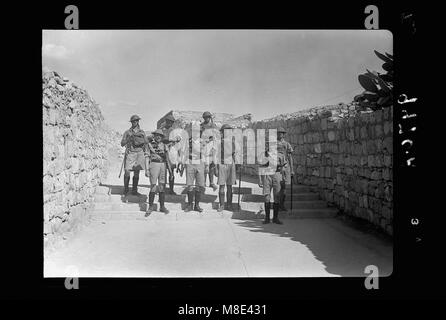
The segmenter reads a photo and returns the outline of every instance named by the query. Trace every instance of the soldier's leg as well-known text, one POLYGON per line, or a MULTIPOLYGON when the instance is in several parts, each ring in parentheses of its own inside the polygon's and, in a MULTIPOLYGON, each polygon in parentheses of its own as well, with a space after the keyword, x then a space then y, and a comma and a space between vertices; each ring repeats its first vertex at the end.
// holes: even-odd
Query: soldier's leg
POLYGON ((265 199, 264 205, 265 209, 265 219, 262 224, 266 224, 270 223, 270 219, 271 199, 271 185, 270 176, 265 175, 264 177, 263 175, 263 192, 265 199))
POLYGON ((174 182, 175 178, 174 173, 173 167, 171 171, 169 171, 169 193, 173 195, 177 195, 176 194, 174 191, 174 182))
POLYGON ((215 191, 217 190, 217 186, 215 185, 213 181, 215 173, 215 164, 210 164, 209 167, 209 173, 208 171, 209 179, 209 186, 213 188, 214 192, 215 191))
POLYGON ((204 210, 200 207, 201 195, 204 191, 204 187, 198 186, 196 186, 195 189, 195 198, 194 211, 201 212, 204 210))
POLYGON ((233 192, 232 185, 228 184, 227 185, 227 202, 228 210, 232 210, 233 209, 232 206, 233 192))
POLYGON ((134 170, 133 179, 132 190, 132 194, 134 195, 138 195, 137 189, 138 187, 139 178, 139 174, 140 170, 134 170))
POLYGON ((127 195, 129 191, 130 174, 130 170, 125 169, 124 176, 124 195, 127 195))
POLYGON ((148 207, 147 207, 145 216, 147 217, 149 215, 154 211, 154 202, 155 196, 156 184, 151 184, 150 186, 150 190, 148 198, 148 207))
POLYGON ((193 209, 194 191, 193 185, 194 181, 194 168, 190 164, 186 165, 186 179, 188 202, 187 206, 185 210, 187 212, 191 211, 193 209))
POLYGON ((159 195, 160 211, 165 213, 166 214, 170 213, 169 212, 165 206, 165 194, 166 176, 166 172, 167 168, 165 163, 161 163, 160 166, 160 172, 158 180, 159 184, 159 195))
POLYGON ((195 187, 196 185, 195 192, 195 202, 194 211, 200 212, 204 211, 203 210, 199 205, 201 198, 201 194, 204 193, 205 189, 204 176, 204 165, 198 165, 196 166, 195 177, 195 187))
POLYGON ((222 212, 224 208, 224 204, 225 190, 225 185, 223 184, 224 185, 219 185, 219 207, 217 211, 220 212, 222 212))
POLYGON ((274 202, 273 207, 273 223, 280 224, 282 224, 278 217, 279 212, 279 208, 280 202, 279 204, 280 190, 280 185, 282 178, 280 173, 276 173, 273 177, 272 181, 273 181, 274 202))
POLYGON ((284 204, 285 203, 286 193, 286 185, 284 180, 282 180, 280 184, 279 201, 279 209, 283 211, 287 211, 284 204))

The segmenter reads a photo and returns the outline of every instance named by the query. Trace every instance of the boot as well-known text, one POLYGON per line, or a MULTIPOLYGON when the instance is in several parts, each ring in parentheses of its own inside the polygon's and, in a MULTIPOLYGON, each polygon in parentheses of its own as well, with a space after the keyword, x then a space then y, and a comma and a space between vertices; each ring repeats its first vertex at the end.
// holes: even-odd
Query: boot
POLYGON ((165 200, 165 192, 160 192, 159 195, 160 211, 160 212, 164 212, 162 213, 168 214, 169 212, 169 210, 164 206, 165 200))
POLYGON ((149 203, 148 207, 146 211, 145 217, 147 217, 154 211, 153 204, 155 196, 155 193, 154 192, 150 192, 149 195, 149 203))
POLYGON ((232 186, 228 186, 227 184, 227 210, 231 211, 233 210, 232 195, 233 195, 232 190, 232 186))
POLYGON ((279 224, 283 224, 278 218, 279 209, 279 205, 278 203, 274 203, 273 206, 273 220, 272 218, 273 223, 279 224))
POLYGON ((177 195, 176 194, 174 191, 174 177, 172 176, 173 177, 169 177, 169 194, 173 195, 177 195))
POLYGON ((283 192, 280 197, 280 203, 279 210, 287 212, 288 211, 285 207, 285 204, 284 206, 286 196, 285 192, 283 192))
POLYGON ((185 210, 185 212, 190 212, 193 208, 193 203, 194 193, 193 191, 189 191, 188 193, 187 191, 188 199, 188 204, 185 210))
POLYGON ((222 212, 224 208, 224 191, 223 193, 219 193, 219 208, 217 210, 218 212, 222 212))
POLYGON ((133 176, 132 193, 134 195, 139 195, 138 191, 137 193, 138 186, 139 176, 133 176))
POLYGON ((263 224, 267 224, 270 223, 270 211, 271 203, 269 202, 265 202, 264 205, 265 217, 265 221, 264 219, 263 224))
POLYGON ((127 195, 129 192, 129 186, 130 176, 124 176, 124 195, 127 195))
POLYGON ((200 214, 203 210, 199 205, 199 204, 201 197, 201 192, 198 190, 196 190, 195 193, 195 202, 194 211, 200 212, 200 214))

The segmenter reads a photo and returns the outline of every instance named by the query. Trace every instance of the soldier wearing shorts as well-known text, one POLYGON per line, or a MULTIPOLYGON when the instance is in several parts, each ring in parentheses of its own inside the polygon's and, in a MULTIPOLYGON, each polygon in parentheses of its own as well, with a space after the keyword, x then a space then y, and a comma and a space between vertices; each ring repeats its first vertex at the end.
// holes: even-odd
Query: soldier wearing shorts
POLYGON ((124 195, 127 195, 129 191, 130 173, 133 170, 133 177, 132 194, 139 195, 137 191, 140 170, 146 170, 144 153, 146 152, 146 145, 147 139, 144 131, 140 128, 139 124, 140 116, 134 115, 130 117, 131 128, 124 132, 121 142, 121 146, 126 147, 124 169, 124 195))
POLYGON ((279 209, 279 197, 281 185, 282 178, 282 174, 281 172, 283 163, 283 159, 277 154, 270 154, 266 151, 266 159, 267 161, 265 165, 259 166, 259 186, 263 188, 265 212, 265 219, 262 223, 266 224, 270 223, 271 195, 271 191, 273 191, 274 202, 273 205, 273 217, 272 222, 278 224, 282 224, 278 217, 279 209))
POLYGON ((153 132, 153 140, 148 142, 148 156, 150 163, 146 171, 146 175, 150 180, 149 205, 146 212, 146 218, 155 209, 153 204, 156 192, 157 183, 158 183, 160 211, 168 215, 169 211, 165 206, 165 189, 168 154, 167 146, 162 141, 164 136, 162 131, 159 129, 153 132))
MULTIPOLYGON (((163 143, 167 144, 168 149, 175 143, 179 141, 177 140, 171 140, 170 133, 172 132, 175 119, 172 115, 168 115, 165 119, 165 125, 163 129, 164 138, 163 139, 163 143)), ((168 174, 169 186, 168 193, 173 195, 177 195, 174 191, 174 184, 175 179, 174 170, 176 166, 176 164, 171 163, 170 167, 168 170, 168 174)))
MULTIPOLYGON (((206 149, 211 149, 211 145, 215 142, 215 137, 212 131, 217 130, 217 126, 212 122, 212 116, 210 112, 207 111, 203 113, 202 117, 204 120, 200 125, 200 129, 201 135, 206 131, 207 135, 203 141, 206 145, 210 147, 206 149)), ((205 184, 206 182, 206 178, 209 177, 209 187, 212 187, 215 192, 217 188, 213 181, 216 169, 216 165, 214 161, 212 161, 212 154, 205 154, 205 184)))
POLYGON ((191 211, 191 210, 199 212, 203 211, 199 204, 201 199, 201 195, 205 190, 205 165, 201 158, 201 153, 202 145, 201 138, 197 137, 193 138, 190 134, 189 145, 189 161, 186 162, 186 179, 188 202, 187 206, 185 210, 187 212, 191 211), (201 150, 198 152, 193 152, 193 150, 201 150))
POLYGON ((284 128, 280 127, 277 131, 278 135, 277 144, 277 152, 281 159, 284 159, 284 163, 282 167, 282 175, 281 188, 279 196, 279 209, 283 211, 287 211, 284 205, 286 196, 286 185, 290 185, 292 182, 292 178, 294 175, 294 170, 292 154, 293 150, 292 146, 284 139, 286 132, 284 128))
POLYGON ((220 129, 222 137, 221 142, 221 163, 217 164, 216 170, 218 179, 217 183, 219 186, 219 206, 217 210, 218 212, 222 212, 224 208, 225 190, 225 185, 227 186, 227 190, 226 194, 227 198, 227 203, 226 210, 232 210, 232 201, 233 193, 232 186, 236 184, 236 168, 234 156, 234 152, 224 152, 225 146, 232 145, 232 149, 231 151, 235 149, 233 145, 232 140, 228 143, 224 144, 229 140, 224 138, 224 129, 231 129, 231 126, 224 124, 220 129))

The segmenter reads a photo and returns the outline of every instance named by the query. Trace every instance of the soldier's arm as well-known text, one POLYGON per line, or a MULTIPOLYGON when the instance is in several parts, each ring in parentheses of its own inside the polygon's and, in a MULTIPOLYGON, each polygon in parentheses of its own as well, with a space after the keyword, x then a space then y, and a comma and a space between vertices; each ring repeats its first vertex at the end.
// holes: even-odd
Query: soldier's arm
POLYGON ((124 132, 121 142, 121 146, 124 147, 129 141, 128 142, 129 135, 127 130, 126 132, 124 132))

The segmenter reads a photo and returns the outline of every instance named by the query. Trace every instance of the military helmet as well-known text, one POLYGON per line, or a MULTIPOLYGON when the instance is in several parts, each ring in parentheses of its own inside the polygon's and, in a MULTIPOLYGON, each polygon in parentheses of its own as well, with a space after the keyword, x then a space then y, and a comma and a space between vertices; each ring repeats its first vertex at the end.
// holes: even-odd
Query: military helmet
POLYGON ((207 111, 203 113, 202 118, 211 117, 212 117, 211 113, 207 111))
POLYGON ((228 124, 223 124, 220 129, 220 131, 224 131, 226 129, 232 129, 232 127, 228 124))
POLYGON ((279 127, 277 130, 278 134, 279 132, 286 133, 288 132, 282 127, 279 127))
POLYGON ((142 119, 137 115, 132 115, 130 119, 130 122, 142 119))
POLYGON ((160 129, 158 129, 153 132, 152 133, 153 135, 157 135, 164 136, 164 134, 162 130, 160 129))
POLYGON ((174 122, 175 120, 175 118, 170 114, 166 116, 165 121, 169 120, 170 121, 174 122))

